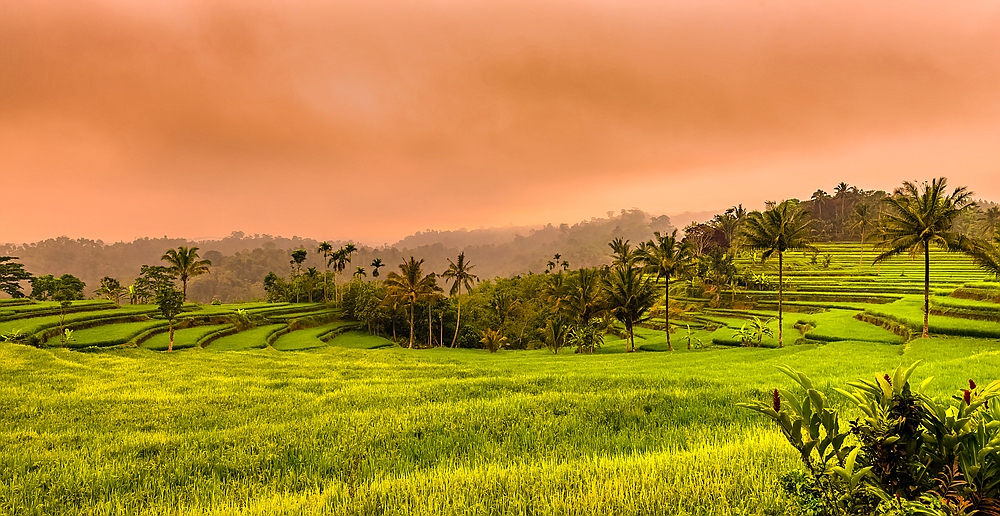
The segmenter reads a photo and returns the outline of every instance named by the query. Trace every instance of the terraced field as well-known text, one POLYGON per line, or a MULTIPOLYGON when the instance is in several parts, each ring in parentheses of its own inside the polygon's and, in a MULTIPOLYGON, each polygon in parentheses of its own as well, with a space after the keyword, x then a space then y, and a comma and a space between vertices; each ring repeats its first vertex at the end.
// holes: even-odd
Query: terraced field
MULTIPOLYGON (((879 265, 870 264, 876 255, 869 246, 865 246, 864 260, 859 267, 861 245, 854 243, 818 244, 815 263, 812 252, 790 252, 785 257, 785 313, 783 329, 786 343, 832 342, 845 340, 901 344, 922 327, 923 260, 899 256, 879 265), (811 328, 803 334, 796 327, 796 323, 809 323, 811 328)), ((961 254, 932 251, 930 287, 932 291, 930 329, 933 334, 1000 339, 1000 284, 990 275, 975 267, 970 259, 961 254)), ((695 336, 716 345, 739 345, 733 334, 755 316, 768 320, 777 316, 777 260, 760 263, 759 256, 743 255, 735 261, 751 287, 736 290, 722 289, 715 300, 678 298, 671 321, 675 333, 686 335, 687 325, 698 324, 695 336)), ((765 337, 763 346, 776 346, 777 338, 765 337)), ((659 317, 652 320, 653 325, 663 325, 662 306, 659 317)), ((677 285, 677 293, 682 295, 684 285, 677 285)))
MULTIPOLYGON (((999 377, 1000 285, 959 255, 936 254, 932 269, 932 339, 910 339, 921 323, 922 262, 899 257, 879 267, 857 266, 858 245, 821 245, 816 264, 807 253, 791 253, 786 296, 785 349, 739 348, 734 333, 754 317, 768 320, 776 315, 775 264, 739 260, 757 281, 751 288, 688 299, 679 281, 671 307, 674 353, 667 353, 662 313, 635 331, 636 346, 645 353, 627 354, 623 338, 609 333, 596 356, 543 350, 489 354, 479 350, 405 350, 340 318, 336 310, 317 304, 188 305, 176 324, 175 353, 167 354, 166 324, 151 306, 116 306, 100 301, 80 301, 68 309, 64 321, 74 332, 68 348, 115 350, 91 355, 60 347, 57 304, 0 300, 0 331, 16 330, 40 348, 0 342, 0 514, 654 514, 775 515, 789 511, 777 478, 800 463, 774 427, 733 405, 748 399, 768 399, 771 388, 789 385, 773 366, 789 365, 818 377, 836 402, 830 386, 921 359, 920 377, 934 376, 933 393, 947 397, 971 378, 985 382, 999 377)), ((775 347, 777 339, 766 337, 763 347, 775 347)))
MULTIPOLYGON (((89 300, 75 302, 60 315, 60 305, 53 302, 33 302, 22 300, 1 300, 0 305, 0 333, 17 342, 39 346, 63 346, 77 349, 139 346, 151 350, 167 350, 169 341, 168 323, 161 318, 154 305, 133 305, 115 306, 112 302, 89 300), (73 331, 68 342, 63 343, 59 330, 61 318, 64 327, 73 331)), ((323 345, 335 335, 329 331, 342 327, 347 328, 349 324, 340 320, 339 311, 318 303, 245 303, 234 305, 202 305, 188 304, 175 322, 175 349, 206 347, 215 350, 232 350, 268 347, 280 335, 288 333, 289 340, 280 349, 306 349, 323 345), (316 326, 323 328, 318 332, 312 330, 316 326)))

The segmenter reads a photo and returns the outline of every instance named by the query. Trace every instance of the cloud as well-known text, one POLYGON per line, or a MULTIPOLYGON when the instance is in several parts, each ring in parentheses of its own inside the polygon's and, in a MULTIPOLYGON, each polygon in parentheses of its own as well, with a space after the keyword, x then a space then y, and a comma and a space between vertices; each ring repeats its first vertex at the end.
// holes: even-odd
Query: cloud
MULTIPOLYGON (((792 170, 849 161, 860 177, 885 188, 904 178, 899 168, 922 155, 979 154, 1000 124, 1000 8, 988 2, 859 2, 813 3, 761 1, 655 2, 448 2, 95 1, 74 3, 44 1, 0 4, 0 67, 0 171, 29 193, 44 190, 52 202, 73 205, 74 222, 42 213, 31 193, 14 202, 24 213, 6 239, 34 239, 68 232, 111 239, 166 232, 181 235, 227 234, 231 229, 379 241, 431 226, 448 227, 569 220, 671 196, 651 196, 648 185, 690 184, 683 198, 641 208, 665 212, 715 208, 719 202, 745 195, 776 197, 808 195, 782 186, 802 183, 792 170), (120 198, 121 211, 150 213, 150 202, 167 203, 199 215, 181 221, 154 215, 127 222, 107 215, 106 202, 78 199, 80 194, 120 198), (775 180, 769 193, 741 187, 749 170, 775 180), (847 159, 873 146, 885 149, 862 161, 847 159), (788 170, 785 182, 766 170, 788 170)), ((961 179, 997 170, 1000 158, 967 160, 971 170, 941 171, 961 179)))

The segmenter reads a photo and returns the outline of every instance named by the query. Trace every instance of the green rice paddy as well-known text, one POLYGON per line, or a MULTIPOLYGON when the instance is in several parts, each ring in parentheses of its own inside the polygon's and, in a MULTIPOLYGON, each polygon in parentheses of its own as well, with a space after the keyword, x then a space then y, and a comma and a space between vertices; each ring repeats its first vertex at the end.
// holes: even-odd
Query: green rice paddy
MULTIPOLYGON (((359 330, 353 322, 323 320, 336 315, 316 304, 191 306, 175 336, 175 353, 166 353, 166 329, 150 308, 81 303, 65 320, 76 327, 72 344, 90 354, 60 347, 58 337, 44 339, 40 347, 0 342, 0 513, 23 515, 383 514, 390 515, 592 514, 777 515, 790 511, 776 480, 799 462, 776 428, 735 404, 750 399, 768 399, 770 389, 791 387, 774 366, 787 365, 810 374, 835 404, 844 401, 832 387, 921 359, 917 380, 933 376, 932 392, 948 396, 972 378, 981 384, 1000 377, 1000 306, 990 297, 1000 286, 959 255, 934 254, 932 265, 933 308, 930 339, 911 339, 867 321, 886 320, 906 331, 921 323, 922 262, 899 257, 878 269, 867 262, 859 269, 857 244, 821 245, 818 265, 806 253, 791 254, 784 348, 768 337, 763 348, 738 347, 732 334, 751 318, 775 316, 773 287, 719 293, 731 306, 680 298, 671 316, 675 352, 624 353, 624 340, 611 334, 595 355, 548 351, 408 350, 359 330), (269 322, 237 333, 227 318, 240 307, 267 317, 269 322), (687 327, 702 346, 686 350, 687 327), (800 321, 810 323, 804 335, 794 325, 800 321)), ((0 302, 0 331, 16 329, 43 337, 52 329, 52 306, 0 302)), ((661 318, 638 330, 635 345, 646 351, 666 350, 661 318)), ((740 263, 777 281, 772 263, 740 263)))

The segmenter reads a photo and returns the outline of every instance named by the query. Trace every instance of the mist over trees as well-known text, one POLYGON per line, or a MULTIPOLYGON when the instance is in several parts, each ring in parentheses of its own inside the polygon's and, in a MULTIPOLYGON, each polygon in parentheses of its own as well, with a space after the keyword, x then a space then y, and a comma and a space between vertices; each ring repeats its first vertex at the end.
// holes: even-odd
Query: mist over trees
MULTIPOLYGON (((198 246, 201 258, 213 264, 208 273, 193 277, 188 281, 187 296, 190 301, 207 302, 217 299, 224 302, 265 299, 264 279, 270 271, 287 276, 293 271, 288 256, 297 249, 309 250, 304 261, 296 265, 304 275, 311 267, 322 273, 327 266, 322 254, 314 252, 323 243, 315 239, 266 235, 249 235, 239 231, 219 240, 194 241, 172 238, 144 238, 129 242, 106 243, 96 240, 61 237, 23 245, 0 244, 0 256, 17 256, 27 271, 36 274, 72 274, 94 288, 87 291, 89 297, 105 277, 117 280, 124 285, 130 285, 139 277, 142 266, 161 266, 164 249, 198 246)), ((419 232, 388 246, 373 247, 358 245, 351 259, 352 264, 368 267, 375 259, 393 266, 411 255, 423 258, 428 271, 444 271, 460 252, 476 256, 477 274, 482 278, 505 277, 531 272, 543 273, 550 258, 557 253, 575 267, 591 267, 608 263, 606 244, 612 237, 641 241, 654 231, 667 232, 673 229, 667 216, 656 216, 634 209, 577 223, 528 227, 419 232)), ((341 284, 351 278, 349 272, 338 277, 341 284)), ((331 241, 332 247, 341 247, 349 242, 331 241)))

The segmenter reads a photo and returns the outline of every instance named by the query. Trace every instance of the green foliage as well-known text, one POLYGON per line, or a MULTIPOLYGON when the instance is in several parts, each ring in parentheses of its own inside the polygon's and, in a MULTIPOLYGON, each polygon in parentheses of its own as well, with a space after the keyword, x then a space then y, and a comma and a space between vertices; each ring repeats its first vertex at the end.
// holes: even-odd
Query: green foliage
POLYGON ((121 304, 121 299, 129 292, 117 279, 109 277, 105 277, 101 279, 99 288, 95 291, 94 295, 113 302, 117 306, 121 304))
POLYGON ((508 339, 498 330, 488 328, 483 333, 483 335, 480 341, 483 345, 483 348, 493 353, 499 350, 508 339))
POLYGON ((4 292, 12 298, 24 298, 23 287, 20 282, 32 280, 33 276, 25 270, 24 265, 18 262, 12 261, 18 259, 17 257, 5 256, 0 256, 0 291, 4 292))
POLYGON ((798 392, 774 390, 771 403, 752 402, 739 405, 764 414, 775 422, 788 442, 796 449, 811 478, 807 488, 797 487, 798 498, 815 500, 817 493, 822 501, 824 514, 866 514, 883 513, 943 515, 981 511, 992 515, 1000 506, 1000 408, 996 403, 990 408, 990 401, 1000 397, 1000 380, 980 388, 973 380, 952 399, 941 399, 923 394, 931 378, 927 378, 919 388, 911 388, 910 378, 918 363, 906 369, 898 367, 890 374, 876 374, 873 379, 847 383, 851 390, 835 389, 854 406, 861 416, 851 421, 848 429, 842 428, 838 411, 806 375, 786 367, 778 367, 801 388, 798 392))
POLYGON ((182 292, 172 288, 166 287, 157 291, 156 296, 155 303, 161 316, 168 321, 173 321, 177 316, 181 314, 184 302, 182 292))
POLYGON ((421 267, 425 260, 417 260, 411 256, 409 261, 405 261, 399 265, 400 273, 391 272, 385 281, 388 295, 393 296, 409 306, 409 347, 413 348, 414 338, 414 313, 417 302, 426 300, 442 290, 437 284, 435 273, 424 275, 421 267))
POLYGON ((765 321, 758 317, 754 316, 751 321, 744 323, 738 331, 734 333, 732 338, 737 340, 743 347, 752 346, 761 347, 764 337, 774 337, 774 332, 769 326, 773 319, 765 321))
POLYGON ((162 266, 155 266, 143 265, 140 269, 140 275, 134 282, 129 291, 130 300, 132 304, 144 304, 154 301, 157 292, 162 289, 172 287, 177 278, 175 274, 171 272, 169 268, 162 266))
POLYGON ((30 296, 33 299, 41 301, 47 300, 60 301, 66 301, 83 300, 85 285, 79 278, 69 274, 65 274, 57 278, 50 274, 37 277, 31 279, 32 290, 30 296))
POLYGON ((654 306, 656 294, 652 280, 642 274, 642 270, 633 263, 622 263, 612 268, 604 282, 609 309, 612 315, 623 324, 630 343, 630 352, 635 350, 634 336, 636 324, 640 323, 648 317, 648 311, 654 306))
POLYGON ((798 249, 811 249, 812 232, 810 217, 797 201, 787 200, 763 212, 753 212, 749 214, 740 236, 740 245, 749 250, 762 252, 761 257, 762 261, 777 253, 778 258, 778 346, 783 347, 783 316, 782 295, 785 288, 783 276, 784 271, 783 256, 786 251, 798 249))
POLYGON ((175 249, 168 249, 161 259, 169 264, 168 271, 182 282, 182 297, 185 302, 187 298, 187 286, 189 279, 209 272, 209 268, 212 264, 210 260, 201 260, 199 254, 199 248, 196 246, 189 247, 185 246, 180 246, 175 249))
POLYGON ((883 201, 884 210, 880 220, 876 246, 883 251, 875 258, 875 264, 906 252, 912 257, 923 255, 925 264, 924 279, 924 310, 923 337, 929 337, 930 257, 931 245, 949 252, 962 252, 975 257, 987 256, 986 245, 954 229, 956 220, 975 206, 971 192, 964 187, 957 188, 949 194, 947 190, 947 179, 942 177, 920 186, 908 181, 895 193, 883 201))
POLYGON ((578 324, 570 328, 566 336, 566 340, 571 344, 577 346, 577 353, 593 353, 601 348, 604 343, 604 336, 607 329, 602 325, 592 322, 585 324, 578 324))

